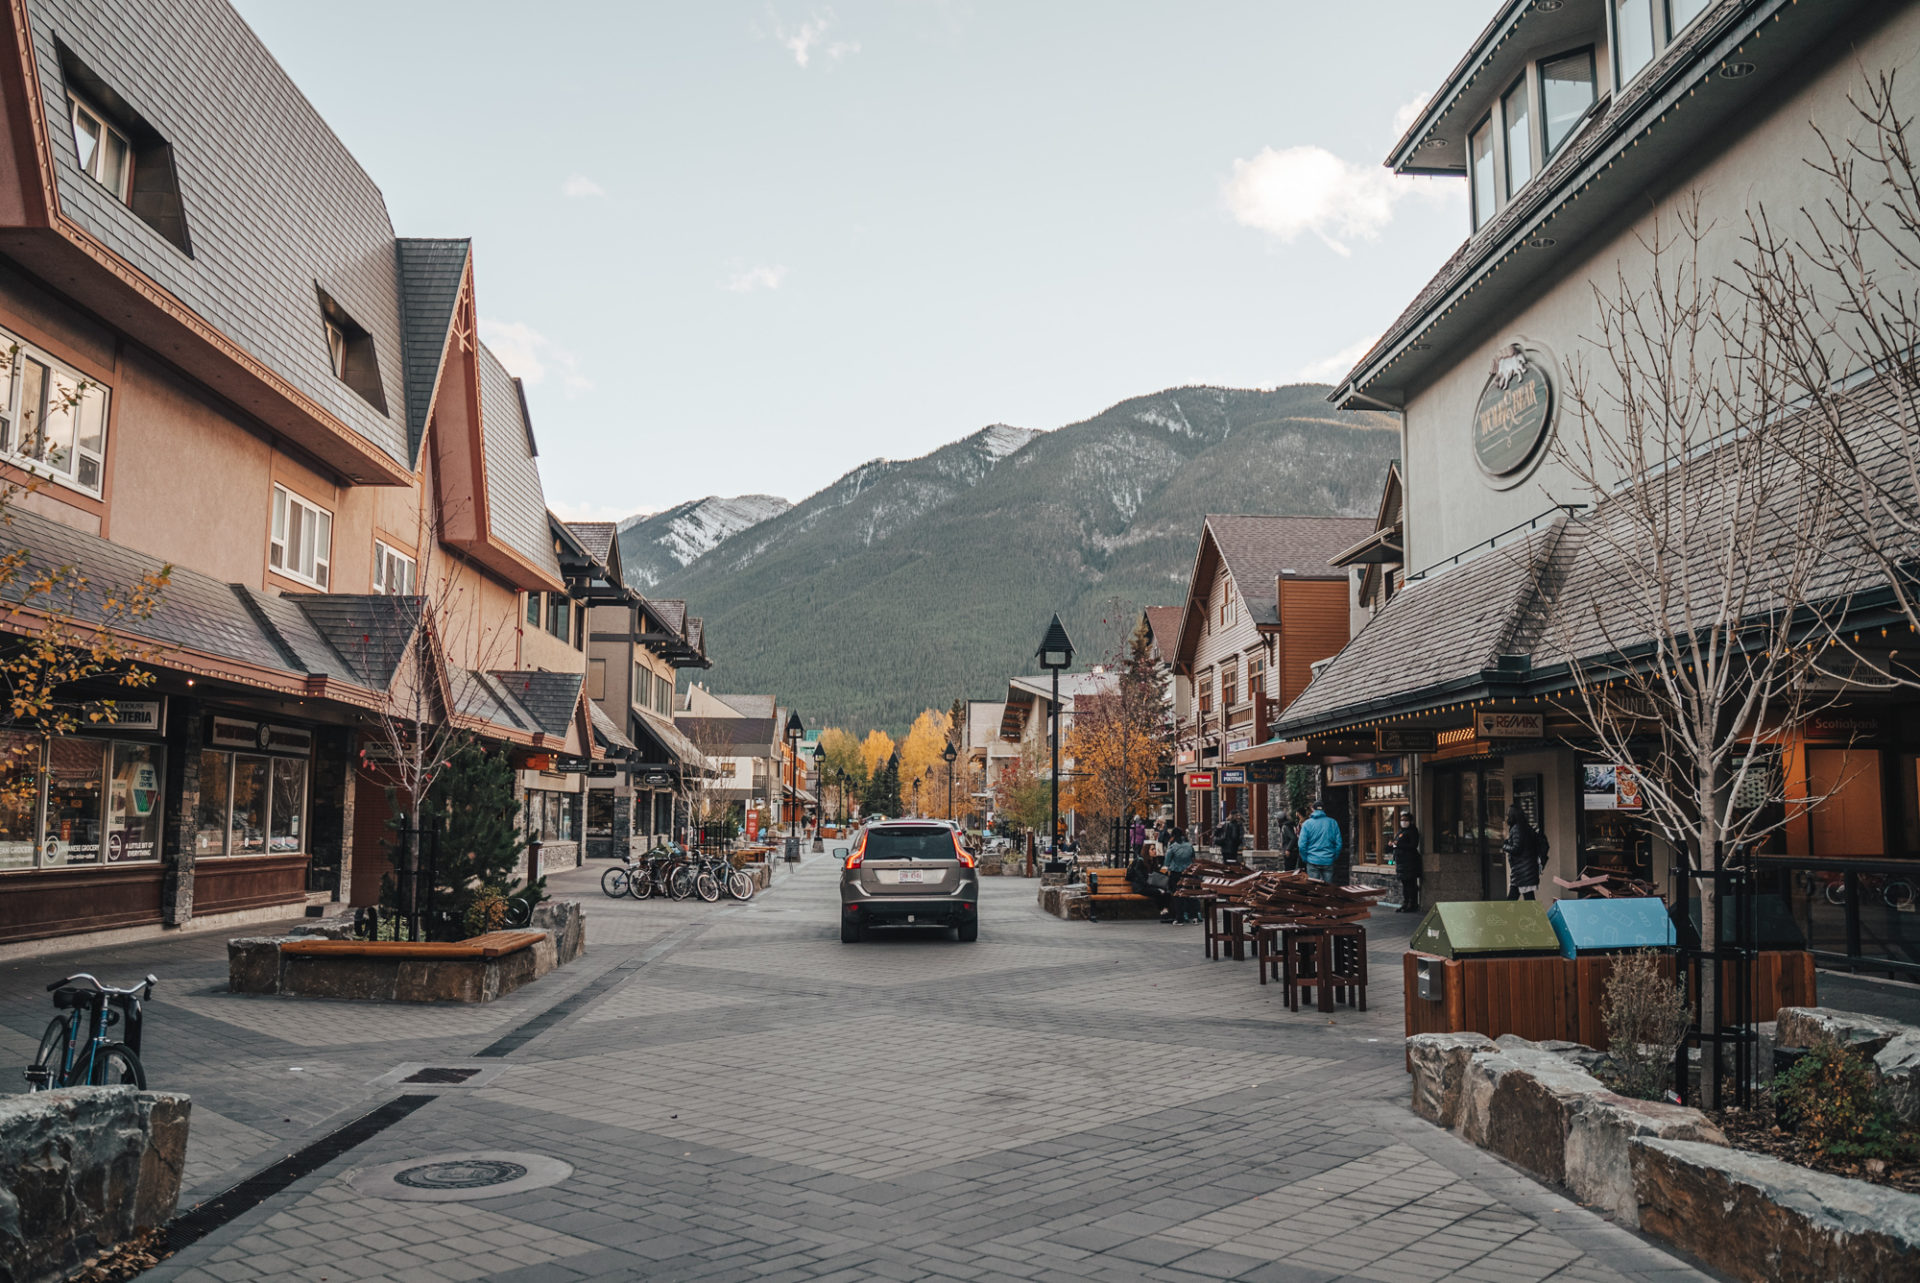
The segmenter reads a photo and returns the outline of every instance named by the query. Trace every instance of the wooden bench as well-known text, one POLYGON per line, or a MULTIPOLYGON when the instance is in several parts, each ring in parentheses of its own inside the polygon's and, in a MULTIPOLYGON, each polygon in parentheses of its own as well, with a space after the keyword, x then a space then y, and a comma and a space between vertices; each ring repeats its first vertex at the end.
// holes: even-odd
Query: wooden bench
POLYGON ((499 931, 455 942, 371 941, 318 939, 289 941, 279 946, 282 955, 376 958, 390 960, 467 960, 499 958, 534 946, 546 938, 545 932, 499 931))
POLYGON ((1089 913, 1090 920, 1097 920, 1102 908, 1126 908, 1130 910, 1142 907, 1157 912, 1157 901, 1134 890, 1123 869, 1096 868, 1087 870, 1089 913))

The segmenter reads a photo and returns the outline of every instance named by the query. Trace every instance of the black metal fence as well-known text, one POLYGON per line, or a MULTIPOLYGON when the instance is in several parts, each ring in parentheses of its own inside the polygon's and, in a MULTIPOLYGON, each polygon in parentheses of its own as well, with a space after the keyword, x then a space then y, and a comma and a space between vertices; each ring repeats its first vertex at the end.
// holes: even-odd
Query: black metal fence
POLYGON ((1891 977, 1920 980, 1920 860, 1828 859, 1762 856, 1753 861, 1762 909, 1790 920, 1820 965, 1858 972, 1878 972, 1891 977))

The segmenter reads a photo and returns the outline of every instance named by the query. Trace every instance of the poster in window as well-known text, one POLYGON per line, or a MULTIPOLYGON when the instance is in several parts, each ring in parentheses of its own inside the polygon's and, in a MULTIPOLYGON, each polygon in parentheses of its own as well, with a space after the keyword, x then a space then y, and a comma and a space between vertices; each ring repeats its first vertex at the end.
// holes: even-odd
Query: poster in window
POLYGON ((1582 766, 1582 807, 1586 810, 1640 810, 1642 803, 1636 775, 1631 765, 1588 763, 1582 766))

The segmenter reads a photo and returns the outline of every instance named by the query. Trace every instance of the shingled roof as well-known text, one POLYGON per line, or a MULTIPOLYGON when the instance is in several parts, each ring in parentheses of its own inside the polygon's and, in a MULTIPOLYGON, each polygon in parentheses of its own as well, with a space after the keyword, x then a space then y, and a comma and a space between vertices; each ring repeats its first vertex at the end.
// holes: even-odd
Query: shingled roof
POLYGON ((617 525, 612 522, 566 522, 567 528, 580 543, 590 557, 605 567, 617 533, 617 525))
POLYGON ((471 251, 471 241, 463 239, 402 238, 395 243, 401 307, 409 460, 417 468, 428 416, 471 251))
POLYGON ((425 601, 418 596, 354 595, 314 595, 300 596, 297 607, 333 651, 344 657, 363 683, 376 689, 387 689, 405 656, 406 650, 425 612, 425 601))
POLYGON ((487 492, 487 511, 492 532, 503 542, 558 581, 564 578, 554 546, 531 426, 520 384, 483 343, 478 349, 487 492))
POLYGON ((508 695, 530 714, 536 727, 550 735, 563 737, 569 731, 578 702, 584 678, 583 673, 565 673, 540 670, 490 670, 488 675, 508 695))

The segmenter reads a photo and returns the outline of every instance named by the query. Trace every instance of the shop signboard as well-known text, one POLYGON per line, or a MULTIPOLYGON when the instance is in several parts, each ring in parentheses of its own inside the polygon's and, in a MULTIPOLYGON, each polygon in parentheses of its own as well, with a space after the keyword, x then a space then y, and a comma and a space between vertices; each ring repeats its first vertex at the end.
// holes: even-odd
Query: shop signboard
POLYGON ((1803 726, 1803 737, 1808 741, 1843 742, 1877 739, 1883 734, 1882 720, 1876 713, 1868 711, 1838 711, 1830 710, 1808 718, 1803 726))
POLYGON ((312 733, 305 729, 216 715, 209 719, 207 736, 210 746, 304 755, 312 750, 312 733))
POLYGON ((1382 753, 1431 753, 1436 747, 1436 731, 1430 730, 1385 727, 1376 729, 1376 746, 1382 753))
POLYGON ((1497 483, 1522 473, 1537 459, 1550 430, 1553 417, 1553 388, 1539 353, 1526 349, 1520 342, 1511 342, 1495 359, 1476 406, 1472 438, 1476 462, 1484 473, 1497 483))
POLYGON ((1330 763, 1327 768, 1329 783, 1336 785, 1351 785, 1403 778, 1405 774, 1404 758, 1396 756, 1357 761, 1330 763))
POLYGON ((760 816, 757 809, 749 809, 745 817, 745 833, 746 841, 750 844, 757 843, 760 830, 760 816))
POLYGON ((1544 714, 1536 712, 1482 712, 1475 713, 1475 736, 1482 739, 1538 739, 1544 737, 1544 714))
POLYGON ((1230 768, 1221 770, 1219 774, 1220 783, 1223 787, 1247 784, 1247 771, 1243 768, 1230 768))
POLYGON ((1187 787, 1191 790, 1212 790, 1215 786, 1215 777, 1212 771, 1196 771, 1187 775, 1186 779, 1187 787))
POLYGON ((1229 741, 1226 745, 1226 752, 1230 754, 1245 750, 1251 746, 1251 739, 1243 737, 1229 741))
POLYGON ((1148 781, 1147 790, 1149 796, 1167 796, 1171 791, 1171 784, 1164 780, 1148 781))
POLYGON ((643 783, 648 787, 655 789, 663 789, 671 787, 673 781, 671 774, 665 771, 654 770, 645 775, 643 783))
POLYGON ((1588 810, 1638 810, 1643 807, 1635 774, 1631 766, 1623 764, 1588 763, 1582 766, 1582 808, 1588 810))
POLYGON ((1179 766, 1192 766, 1196 759, 1195 749, 1188 748, 1177 750, 1174 755, 1174 765, 1179 766))
POLYGON ((1248 782, 1256 784, 1280 784, 1285 782, 1287 766, 1284 761, 1262 761, 1249 764, 1246 768, 1248 782))
POLYGON ((118 730, 165 733, 165 698, 148 700, 114 700, 114 728, 118 730))

